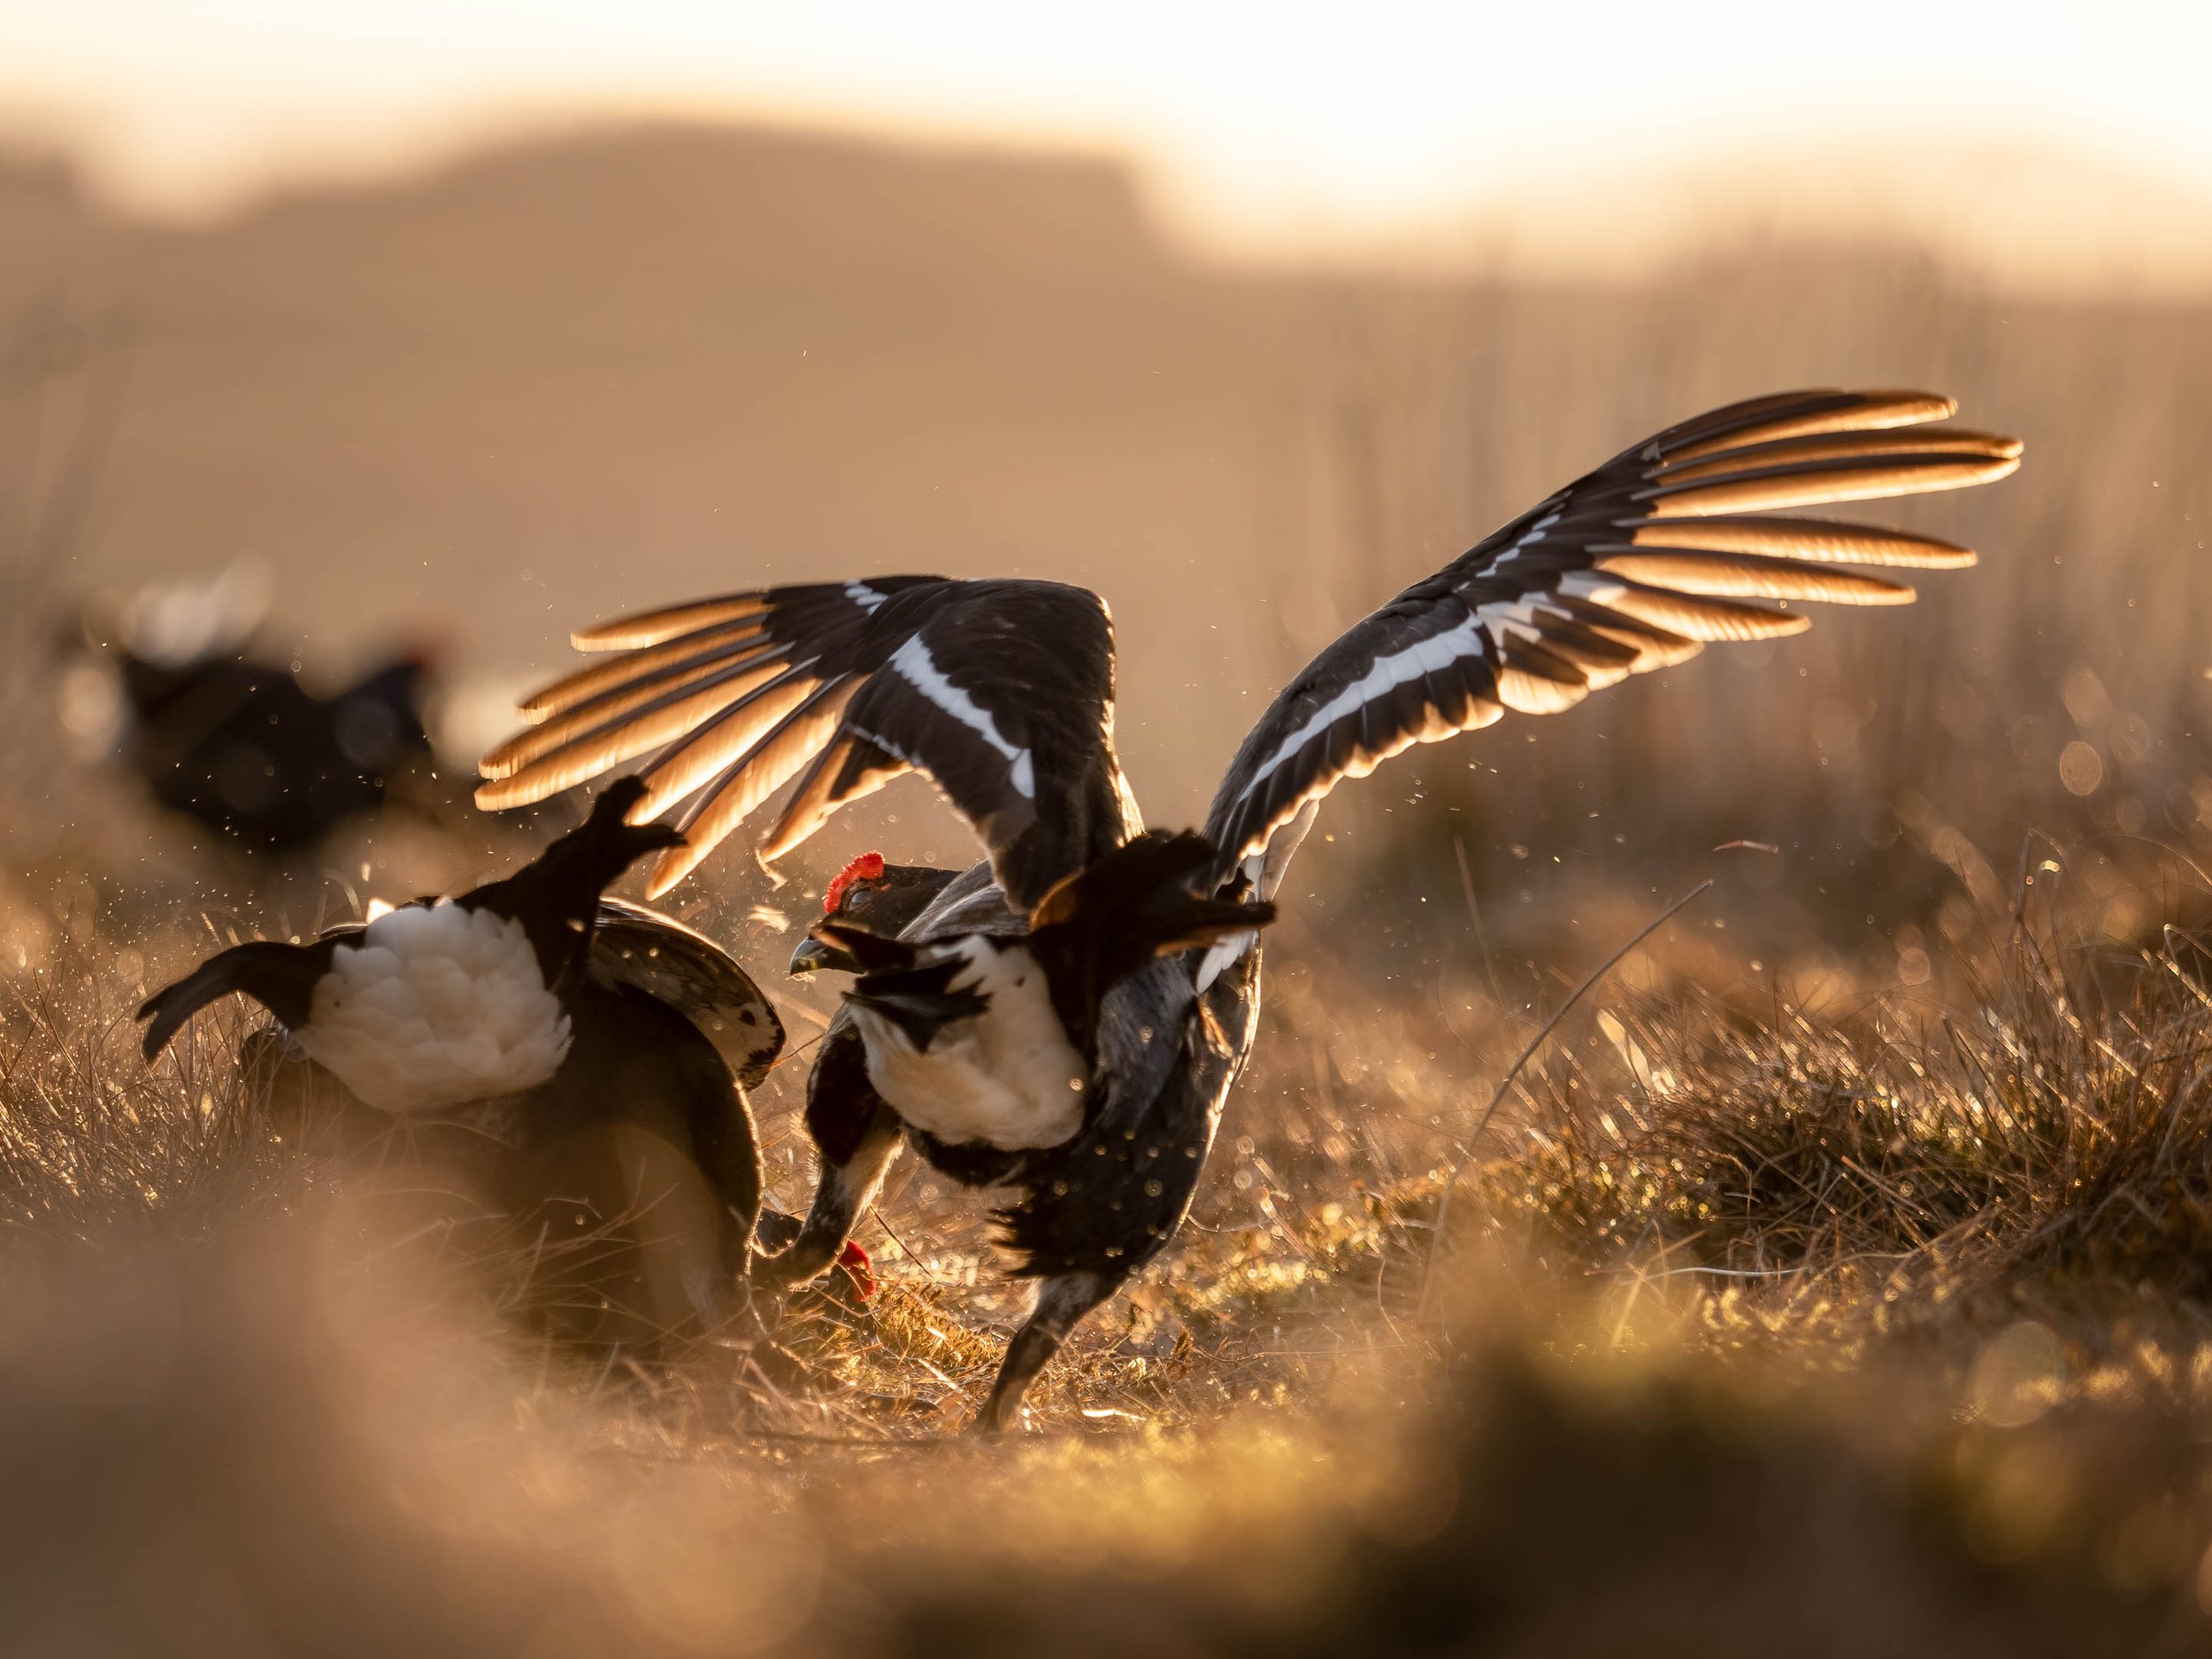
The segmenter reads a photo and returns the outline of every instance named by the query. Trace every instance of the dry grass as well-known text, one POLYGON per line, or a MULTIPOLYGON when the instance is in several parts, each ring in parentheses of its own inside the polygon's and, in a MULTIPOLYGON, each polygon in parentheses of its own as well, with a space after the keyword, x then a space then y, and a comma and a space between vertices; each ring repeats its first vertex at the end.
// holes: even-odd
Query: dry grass
POLYGON ((513 1268, 399 1226, 389 1192, 358 1170, 274 1144, 225 1064, 244 1021, 204 1033, 185 1066, 138 1066, 104 939, 9 980, 0 1120, 9 1334, 0 1349, 12 1463, 0 1579, 61 1651, 124 1652, 182 1629, 211 1652, 257 1640, 326 1651, 1129 1652, 1591 1651, 1632 1629, 1665 1647, 1730 1629, 1816 1652, 2186 1650, 2207 1632, 2197 1585, 2212 1537, 2212 1301, 2204 1268, 2212 1012, 2185 943, 2147 956, 2070 946, 2034 915, 1958 977, 1988 976, 1975 998, 1870 997, 1845 1015, 1807 1010, 1784 987, 1727 996, 1690 988, 1664 933, 1556 1029, 1470 1163, 1435 1282, 1428 1281, 1440 1178, 1521 1033, 1472 985, 1379 1028, 1326 1019, 1339 965, 1284 962, 1259 1061, 1185 1244, 1047 1373, 1025 1440, 991 1452, 951 1437, 990 1373, 1005 1320, 968 1206, 895 1187, 877 1252, 888 1285, 870 1318, 817 1304, 789 1328, 808 1375, 765 1377, 719 1348, 649 1364, 552 1353, 501 1317, 513 1268), (61 1541, 77 1525, 111 1540, 96 1553, 61 1541), (104 1601, 54 1590, 107 1579, 104 1601))
POLYGON ((1543 1225, 1547 1253, 1594 1268, 1647 1260, 1658 1271, 1776 1282, 1789 1300, 1817 1294, 1863 1302, 1878 1287, 1932 1277, 1949 1286, 2085 1282, 2202 1305, 2212 1291, 2212 1005, 2173 955, 2075 963, 2024 930, 1984 996, 1962 1009, 1892 998, 1844 1021, 1809 1015, 1781 994, 1763 1014, 1717 1007, 1709 997, 1633 998, 1600 1017, 1602 1053, 1562 1056, 1531 1079, 1526 1147, 1499 1200, 1543 1225))

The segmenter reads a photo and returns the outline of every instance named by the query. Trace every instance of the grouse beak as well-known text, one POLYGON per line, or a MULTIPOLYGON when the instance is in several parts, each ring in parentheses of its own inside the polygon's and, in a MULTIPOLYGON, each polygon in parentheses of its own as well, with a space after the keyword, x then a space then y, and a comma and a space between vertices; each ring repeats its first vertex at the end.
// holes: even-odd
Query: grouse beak
POLYGON ((827 971, 856 973, 861 971, 861 964, 845 950, 810 936, 795 947, 787 970, 793 978, 806 978, 818 972, 827 971))

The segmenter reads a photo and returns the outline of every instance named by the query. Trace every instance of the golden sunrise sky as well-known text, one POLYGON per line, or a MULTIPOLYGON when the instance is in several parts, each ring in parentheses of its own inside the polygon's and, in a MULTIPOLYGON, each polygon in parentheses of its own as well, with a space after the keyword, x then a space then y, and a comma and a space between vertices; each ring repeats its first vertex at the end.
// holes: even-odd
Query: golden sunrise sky
POLYGON ((764 5, 652 0, 0 0, 0 135, 61 147, 131 206, 170 214, 217 211, 267 188, 418 166, 468 142, 595 118, 661 115, 781 122, 953 142, 1042 142, 1127 155, 1168 219, 1228 247, 1307 249, 1446 242, 1483 217, 1528 225, 1537 241, 1604 247, 1588 204, 1605 202, 1630 239, 1660 231, 1684 209, 1657 181, 1694 172, 1780 174, 1751 191, 1766 216, 1902 213, 1947 232, 1962 215, 1985 241, 2093 243, 2141 237, 2147 260, 2197 255, 2212 233, 2211 105, 2212 4, 1863 0, 1836 7, 1756 4, 1272 4, 879 3, 764 5), (2049 189, 2074 203, 2063 221, 2013 228, 2049 189), (1773 163, 1821 157, 1809 180, 1773 163), (1989 158, 2042 157, 2028 173, 1989 158))

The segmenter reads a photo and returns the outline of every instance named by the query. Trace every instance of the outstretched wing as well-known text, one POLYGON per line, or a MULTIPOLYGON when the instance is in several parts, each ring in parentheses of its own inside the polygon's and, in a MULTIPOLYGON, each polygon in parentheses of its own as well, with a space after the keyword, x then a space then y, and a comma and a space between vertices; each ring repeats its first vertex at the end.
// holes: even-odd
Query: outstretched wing
POLYGON ((769 861, 799 845, 840 806, 913 769, 929 775, 980 836, 999 884, 1024 910, 1057 882, 1141 829, 1112 747, 1114 663, 1110 618, 1095 594, 1056 583, 904 576, 741 593, 648 613, 576 634, 577 649, 617 654, 557 680, 522 703, 534 725, 484 757, 477 803, 490 810, 537 802, 645 755, 647 795, 630 816, 639 822, 688 801, 677 821, 689 844, 669 850, 655 869, 650 893, 666 892, 795 775, 800 781, 758 850, 769 861))
POLYGON ((1310 663, 1282 692, 1242 742, 1205 822, 1223 879, 1343 778, 1363 776, 1405 748, 1489 725, 1509 710, 1544 714, 1572 707, 1592 690, 1694 655, 1705 641, 1769 638, 1803 630, 1808 617, 1757 601, 1909 603, 1915 592, 1863 567, 1957 568, 1974 562, 1971 551, 1924 536, 1818 519, 1771 516, 1777 510, 1958 488, 1998 480, 2018 466, 2018 441, 1964 430, 1899 431, 1953 414, 1952 400, 1925 393, 1818 390, 1769 396, 1722 408, 1661 432, 1557 493, 1351 628, 1310 663))

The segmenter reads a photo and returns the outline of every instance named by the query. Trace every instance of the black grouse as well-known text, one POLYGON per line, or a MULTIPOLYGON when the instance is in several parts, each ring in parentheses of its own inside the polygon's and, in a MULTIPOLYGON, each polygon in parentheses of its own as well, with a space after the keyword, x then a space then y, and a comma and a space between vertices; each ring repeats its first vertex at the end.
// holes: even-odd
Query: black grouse
POLYGON ((578 649, 618 654, 551 684, 522 708, 536 724, 486 757, 479 804, 495 810, 540 800, 645 756, 640 819, 678 807, 687 843, 663 855, 651 887, 665 891, 784 785, 797 780, 757 851, 770 861, 796 847, 840 806, 910 770, 926 773, 979 834, 987 861, 950 879, 899 933, 899 954, 873 950, 842 920, 822 930, 864 972, 818 1063, 807 1120, 822 1155, 820 1185, 799 1245, 766 1270, 792 1277, 821 1270, 874 1193, 902 1138, 957 1181, 1010 1187, 1003 1237, 1041 1291, 977 1419, 987 1430, 1010 1421, 1027 1384, 1078 1321, 1163 1248, 1186 1213, 1226 1095, 1254 1041, 1260 956, 1256 929, 1204 917, 1212 944, 1139 961, 1125 949, 1094 999, 1049 993, 1060 1039, 1000 1048, 975 1040, 987 998, 1033 1015, 1035 987, 1011 985, 1009 949, 1056 919, 1048 896, 1138 844, 1169 869, 1145 901, 1248 902, 1258 923, 1323 795, 1404 749, 1522 713, 1557 712, 1624 677, 1687 659, 1707 641, 1777 638, 1809 626, 1793 603, 1908 603, 1914 592, 1866 567, 1961 568, 1971 552, 1924 535, 1780 514, 1793 508, 1984 484, 2017 467, 2017 441, 1961 429, 1913 430, 1954 413, 1951 400, 1923 393, 1816 390, 1764 396, 1709 412, 1649 437, 1525 513, 1347 631, 1284 688, 1236 750, 1196 841, 1148 837, 1113 749, 1113 638, 1104 603, 1088 591, 1047 582, 898 576, 740 593, 643 614, 574 635, 578 649), (917 1066, 933 1018, 966 1065, 917 1066), (1073 1050, 1084 1062, 1064 1097, 1037 1087, 1073 1050))
POLYGON ((104 645, 129 714, 123 755, 159 804, 253 850, 288 851, 312 844, 340 823, 380 810, 396 778, 433 760, 422 704, 434 672, 429 654, 416 649, 396 656, 332 696, 311 692, 289 666, 257 661, 230 642, 177 650, 133 637, 119 620, 91 626, 118 634, 104 645))
MULTIPOLYGON (((642 854, 680 843, 674 829, 624 823, 643 787, 624 779, 602 793, 588 820, 517 874, 450 900, 417 901, 302 945, 257 941, 226 950, 142 1007, 150 1060, 202 1006, 236 990, 274 1014, 298 1056, 272 1057, 265 1043, 242 1056, 268 1087, 285 1066, 334 1076, 357 1120, 452 1127, 496 1211, 559 1240, 577 1238, 588 1250, 549 1255, 532 1291, 561 1334, 580 1340, 642 1341, 743 1312, 750 1236, 762 1214, 762 1170, 745 1092, 758 1086, 783 1045, 783 1027, 749 976, 712 941, 652 910, 604 896, 602 890, 642 854)), ((304 1076, 288 1079, 295 1097, 311 1083, 304 1076)))

